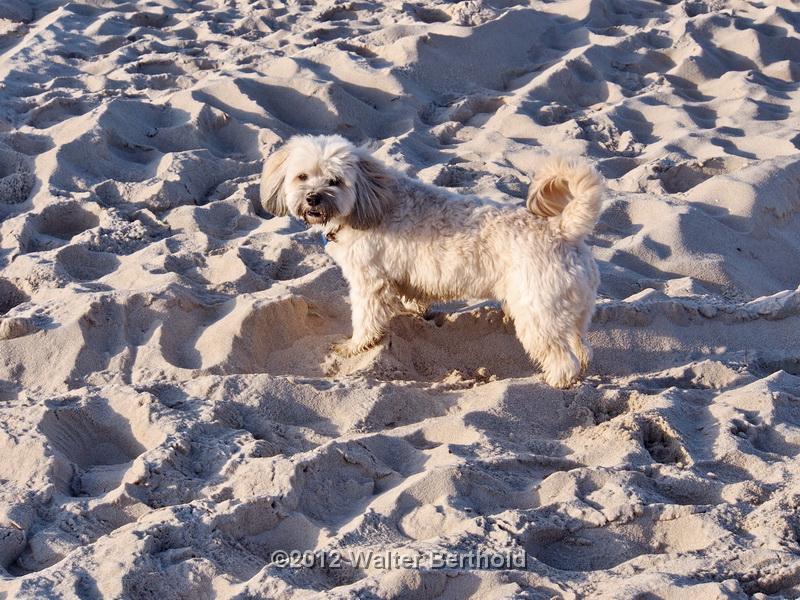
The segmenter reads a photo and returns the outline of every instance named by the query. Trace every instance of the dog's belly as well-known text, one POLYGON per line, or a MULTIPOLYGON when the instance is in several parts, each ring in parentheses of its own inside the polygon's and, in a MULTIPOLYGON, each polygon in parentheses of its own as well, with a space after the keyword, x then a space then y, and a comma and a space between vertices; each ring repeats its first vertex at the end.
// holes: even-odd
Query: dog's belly
POLYGON ((403 297, 425 303, 437 302, 460 299, 460 295, 452 293, 453 291, 443 287, 437 287, 432 285, 422 286, 411 282, 407 280, 392 280, 392 286, 396 294, 403 297))
POLYGON ((406 272, 394 271, 394 276, 390 279, 398 294, 425 302, 429 302, 459 300, 467 298, 478 298, 487 299, 497 297, 496 277, 481 271, 473 265, 453 262, 444 264, 433 264, 429 261, 427 266, 414 265, 409 267, 406 272))
POLYGON ((385 276, 403 296, 429 302, 480 298, 484 299, 497 298, 502 291, 497 287, 509 265, 505 264, 498 249, 476 234, 473 242, 468 235, 454 236, 453 241, 443 236, 438 237, 431 235, 431 240, 423 242, 419 241, 413 244, 386 244, 381 259, 381 267, 385 276))

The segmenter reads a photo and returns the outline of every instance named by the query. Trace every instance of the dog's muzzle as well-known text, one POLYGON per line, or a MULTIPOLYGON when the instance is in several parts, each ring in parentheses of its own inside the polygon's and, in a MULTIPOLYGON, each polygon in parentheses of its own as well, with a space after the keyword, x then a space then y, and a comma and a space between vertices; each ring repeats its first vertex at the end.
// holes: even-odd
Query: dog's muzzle
POLYGON ((316 191, 308 194, 305 200, 306 208, 303 215, 304 220, 309 224, 317 224, 324 223, 328 221, 333 203, 333 199, 330 194, 323 191, 316 191))

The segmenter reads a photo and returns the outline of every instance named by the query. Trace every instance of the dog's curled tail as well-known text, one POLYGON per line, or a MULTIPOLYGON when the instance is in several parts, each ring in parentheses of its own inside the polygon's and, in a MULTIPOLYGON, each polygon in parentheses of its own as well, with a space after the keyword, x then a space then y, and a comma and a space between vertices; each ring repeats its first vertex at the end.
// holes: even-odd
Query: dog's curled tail
POLYGON ((547 218, 553 231, 565 239, 571 241, 580 241, 593 230, 599 216, 605 184, 601 175, 588 163, 582 160, 557 156, 549 157, 538 169, 529 189, 527 207, 533 214, 547 218))

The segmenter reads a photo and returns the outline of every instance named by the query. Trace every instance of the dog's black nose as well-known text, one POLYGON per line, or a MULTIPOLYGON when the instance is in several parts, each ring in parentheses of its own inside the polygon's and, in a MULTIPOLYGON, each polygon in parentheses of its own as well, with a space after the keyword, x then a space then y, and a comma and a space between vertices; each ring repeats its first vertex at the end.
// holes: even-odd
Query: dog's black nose
POLYGON ((312 207, 316 207, 321 203, 322 199, 322 195, 316 192, 313 192, 307 196, 306 200, 308 205, 312 207))

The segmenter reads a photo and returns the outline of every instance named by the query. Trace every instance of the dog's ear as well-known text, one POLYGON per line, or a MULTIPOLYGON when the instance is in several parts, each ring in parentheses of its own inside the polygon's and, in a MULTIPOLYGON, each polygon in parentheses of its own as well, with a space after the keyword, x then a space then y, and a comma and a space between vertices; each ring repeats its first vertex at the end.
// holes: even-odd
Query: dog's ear
POLYGON ((391 202, 391 192, 392 176, 377 160, 366 154, 360 155, 356 167, 356 175, 354 184, 355 204, 349 223, 354 229, 369 229, 379 225, 391 202))
POLYGON ((288 210, 284 191, 285 167, 289 152, 288 146, 284 145, 283 147, 272 153, 266 161, 263 169, 260 188, 260 200, 262 208, 274 216, 283 216, 287 214, 288 210))

